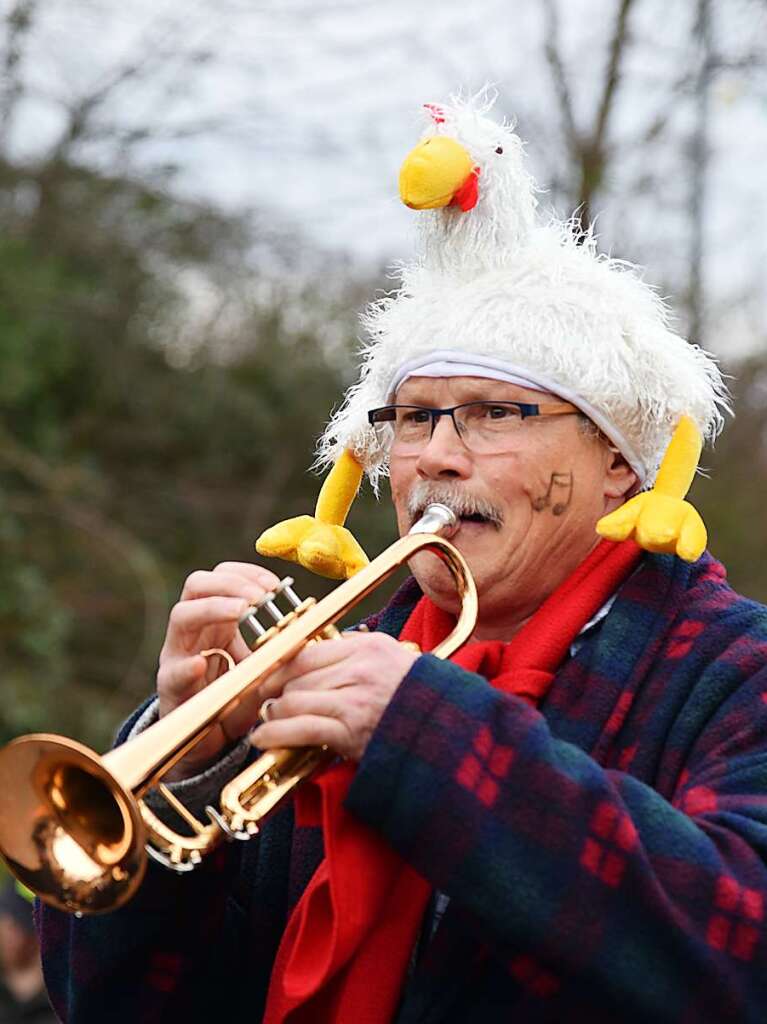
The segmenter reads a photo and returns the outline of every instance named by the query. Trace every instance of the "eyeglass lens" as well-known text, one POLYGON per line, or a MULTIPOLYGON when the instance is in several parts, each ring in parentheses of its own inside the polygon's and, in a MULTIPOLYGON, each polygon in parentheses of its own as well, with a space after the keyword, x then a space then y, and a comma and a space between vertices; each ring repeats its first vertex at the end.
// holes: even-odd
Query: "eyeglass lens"
POLYGON ((422 407, 397 406, 381 410, 386 419, 375 423, 380 442, 396 453, 404 453, 418 451, 428 443, 436 426, 437 420, 445 416, 451 417, 457 433, 470 449, 477 452, 502 451, 519 428, 522 422, 521 410, 511 403, 477 402, 459 406, 451 411, 443 412, 422 407))

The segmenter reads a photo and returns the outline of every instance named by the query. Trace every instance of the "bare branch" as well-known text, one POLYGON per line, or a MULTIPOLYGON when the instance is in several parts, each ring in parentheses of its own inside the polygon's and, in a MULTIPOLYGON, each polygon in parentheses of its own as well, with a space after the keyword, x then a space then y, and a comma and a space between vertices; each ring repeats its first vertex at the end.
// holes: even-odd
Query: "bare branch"
POLYGON ((22 86, 19 75, 24 42, 33 23, 37 0, 17 0, 5 19, 6 33, 6 45, 0 60, 0 141, 7 137, 16 103, 22 92, 22 86))
POLYGON ((695 34, 699 50, 699 68, 695 102, 695 123, 690 148, 691 169, 689 207, 691 232, 690 247, 690 269, 688 302, 690 314, 690 334, 695 341, 701 341, 704 329, 703 294, 705 210, 709 159, 711 60, 713 41, 710 0, 698 0, 695 34))
POLYGON ((546 31, 545 54, 559 102, 560 111, 565 125, 565 137, 571 158, 580 168, 580 182, 577 190, 576 203, 580 223, 585 233, 591 222, 591 206, 594 194, 602 182, 609 149, 608 136, 609 120, 619 88, 622 63, 628 43, 628 19, 635 0, 619 0, 615 24, 610 42, 605 78, 593 125, 590 130, 578 130, 571 91, 559 46, 559 25, 557 0, 544 0, 546 31))
MULTIPOLYGON (((65 105, 66 122, 57 140, 51 148, 48 159, 50 163, 67 160, 74 146, 81 142, 116 135, 116 129, 107 133, 103 125, 97 125, 96 120, 103 107, 127 85, 146 79, 154 72, 161 69, 167 73, 169 68, 175 68, 175 78, 168 84, 167 91, 172 91, 175 85, 185 80, 191 65, 197 65, 210 59, 211 54, 207 48, 190 46, 180 51, 178 43, 180 26, 175 19, 159 28, 155 24, 132 48, 132 53, 140 55, 124 61, 101 78, 88 92, 65 105)), ((150 133, 156 138, 155 128, 147 127, 141 130, 145 136, 150 133)))
POLYGON ((49 159, 51 163, 66 159, 74 145, 90 134, 93 118, 106 101, 110 99, 118 89, 126 83, 135 80, 150 67, 152 62, 158 59, 158 53, 145 53, 142 58, 125 64, 103 80, 88 93, 69 106, 66 125, 52 149, 49 159))
POLYGON ((564 121, 567 140, 572 152, 576 152, 580 145, 580 138, 575 119, 571 94, 563 62, 559 48, 559 22, 556 0, 544 0, 544 7, 546 27, 546 38, 544 46, 545 57, 551 73, 555 90, 559 100, 560 111, 564 121))
POLYGON ((603 92, 598 111, 594 131, 592 137, 596 148, 601 148, 605 138, 610 114, 619 85, 621 74, 621 66, 628 42, 628 18, 635 0, 620 0, 620 5, 617 16, 610 51, 603 92))

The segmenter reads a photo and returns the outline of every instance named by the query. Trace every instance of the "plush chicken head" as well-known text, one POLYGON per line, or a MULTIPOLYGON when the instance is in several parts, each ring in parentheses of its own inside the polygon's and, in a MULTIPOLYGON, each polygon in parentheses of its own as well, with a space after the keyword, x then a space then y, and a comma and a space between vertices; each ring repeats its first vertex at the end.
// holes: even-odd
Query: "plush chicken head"
POLYGON ((424 212, 419 223, 421 257, 427 267, 462 276, 503 266, 528 239, 534 225, 536 204, 534 182, 524 166, 522 142, 509 124, 500 124, 486 116, 494 101, 484 93, 468 100, 456 99, 445 105, 425 104, 428 122, 423 138, 406 158, 400 171, 399 188, 402 202, 411 209, 424 212))

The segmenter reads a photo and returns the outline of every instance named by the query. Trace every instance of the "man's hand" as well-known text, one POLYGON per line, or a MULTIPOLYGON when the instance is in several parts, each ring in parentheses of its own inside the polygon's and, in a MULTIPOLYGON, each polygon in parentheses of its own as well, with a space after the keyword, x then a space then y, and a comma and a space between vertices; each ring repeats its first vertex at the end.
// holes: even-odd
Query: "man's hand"
MULTIPOLYGON (((238 623, 248 606, 259 600, 279 583, 278 578, 266 569, 248 563, 224 562, 211 571, 195 571, 186 580, 179 601, 171 610, 166 636, 160 655, 157 682, 160 717, 164 716, 226 671, 228 666, 223 657, 202 657, 200 651, 216 648, 226 650, 237 663, 251 653, 239 633, 238 623)), ((244 734, 256 718, 263 695, 259 691, 213 728, 206 738, 175 766, 167 778, 176 779, 196 774, 214 761, 228 743, 244 734)))
POLYGON ((252 742, 259 749, 326 745, 341 756, 356 761, 361 759, 371 736, 391 698, 419 655, 384 633, 349 633, 338 638, 307 646, 291 661, 269 679, 264 696, 282 692, 269 706, 268 721, 252 733, 252 742))

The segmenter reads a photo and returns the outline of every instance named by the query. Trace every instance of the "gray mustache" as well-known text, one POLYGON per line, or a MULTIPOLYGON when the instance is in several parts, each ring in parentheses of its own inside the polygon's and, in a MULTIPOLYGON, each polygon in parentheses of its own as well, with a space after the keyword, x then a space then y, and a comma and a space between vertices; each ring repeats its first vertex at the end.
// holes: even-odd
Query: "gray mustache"
POLYGON ((464 489, 461 485, 426 481, 417 481, 410 490, 407 500, 407 510, 412 522, 416 521, 429 503, 436 502, 446 504, 459 516, 480 515, 497 529, 501 527, 504 518, 501 509, 488 500, 472 494, 464 489))

